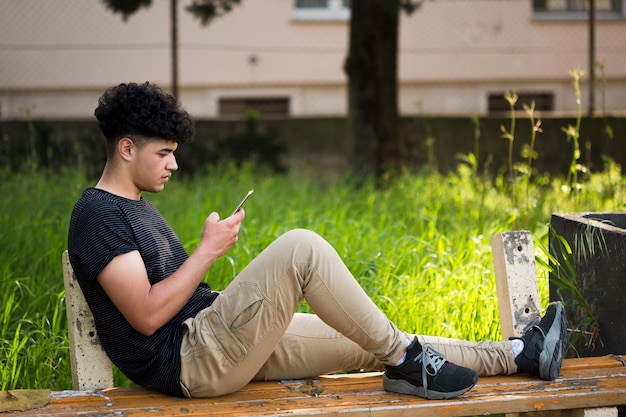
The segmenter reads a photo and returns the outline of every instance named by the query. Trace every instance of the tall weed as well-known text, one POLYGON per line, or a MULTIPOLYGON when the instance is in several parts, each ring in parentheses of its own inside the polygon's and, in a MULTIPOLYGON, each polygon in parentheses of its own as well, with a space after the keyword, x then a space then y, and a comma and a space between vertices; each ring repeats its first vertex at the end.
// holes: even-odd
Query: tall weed
MULTIPOLYGON (((333 183, 321 183, 315 179, 261 172, 251 167, 219 166, 193 177, 175 174, 163 193, 144 195, 154 202, 179 235, 187 250, 192 251, 198 243, 202 224, 212 210, 226 217, 247 190, 254 187, 255 192, 245 205, 246 219, 237 245, 211 268, 204 279, 216 289, 224 288, 245 265, 279 235, 292 228, 309 228, 324 236, 336 249, 365 290, 387 315, 405 331, 474 340, 499 339, 500 332, 490 242, 494 234, 511 229, 520 217, 511 190, 486 177, 477 178, 476 172, 463 163, 454 174, 406 174, 384 190, 369 184, 356 188, 348 177, 333 183)), ((0 370, 3 389, 28 388, 69 389, 71 385, 61 262, 72 207, 84 188, 93 184, 83 172, 70 170, 61 172, 5 172, 0 191, 5 198, 0 201, 0 284, 3 290, 0 296, 0 354, 2 358, 0 370)), ((547 224, 553 211, 567 211, 573 208, 571 201, 562 198, 563 179, 529 181, 529 194, 533 200, 529 206, 528 228, 539 241, 547 239, 547 224)), ((590 211, 608 211, 621 209, 621 188, 619 167, 612 167, 616 172, 590 176, 589 185, 578 193, 577 203, 590 211)), ((548 299, 547 273, 540 269, 540 294, 544 306, 548 299)), ((116 385, 126 385, 130 382, 116 373, 116 385)), ((301 305, 302 312, 310 310, 306 304, 301 305)))

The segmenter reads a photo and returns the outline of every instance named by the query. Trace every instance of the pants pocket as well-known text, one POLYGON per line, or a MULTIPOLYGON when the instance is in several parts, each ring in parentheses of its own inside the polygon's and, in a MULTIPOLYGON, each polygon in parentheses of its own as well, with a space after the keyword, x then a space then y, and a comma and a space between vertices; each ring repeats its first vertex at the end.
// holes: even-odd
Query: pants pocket
POLYGON ((276 326, 274 305, 268 300, 254 283, 246 282, 230 284, 236 286, 221 294, 207 312, 206 320, 208 325, 211 329, 216 342, 227 359, 233 364, 237 364, 248 354, 249 350, 253 348, 269 334, 276 326))

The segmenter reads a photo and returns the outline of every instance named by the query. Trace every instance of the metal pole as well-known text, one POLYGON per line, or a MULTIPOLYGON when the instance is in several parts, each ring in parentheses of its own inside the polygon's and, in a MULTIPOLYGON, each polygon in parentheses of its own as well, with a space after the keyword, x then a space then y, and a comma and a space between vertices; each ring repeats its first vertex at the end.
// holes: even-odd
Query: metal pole
POLYGON ((171 84, 172 94, 174 98, 178 99, 178 36, 177 13, 177 0, 171 0, 171 70, 171 84))
POLYGON ((595 0, 589 0, 589 108, 588 113, 589 117, 593 116, 595 109, 595 34, 595 17, 596 13, 595 0))

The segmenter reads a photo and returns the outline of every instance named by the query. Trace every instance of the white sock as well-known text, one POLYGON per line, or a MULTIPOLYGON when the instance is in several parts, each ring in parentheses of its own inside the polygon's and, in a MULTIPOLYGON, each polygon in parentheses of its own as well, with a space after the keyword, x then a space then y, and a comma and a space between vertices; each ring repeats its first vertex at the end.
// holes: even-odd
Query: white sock
POLYGON ((404 363, 404 362, 406 358, 407 353, 405 352, 403 356, 400 359, 395 365, 395 366, 399 366, 404 363))
MULTIPOLYGON (((398 361, 395 365, 395 366, 399 366, 404 363, 404 362, 406 358, 407 354, 406 349, 403 355, 398 361)), ((408 343, 407 341, 407 348, 409 347, 412 342, 413 341, 409 341, 408 343)))
POLYGON ((516 358, 521 354, 524 348, 524 344, 523 340, 519 339, 514 339, 512 340, 511 340, 514 356, 516 358))

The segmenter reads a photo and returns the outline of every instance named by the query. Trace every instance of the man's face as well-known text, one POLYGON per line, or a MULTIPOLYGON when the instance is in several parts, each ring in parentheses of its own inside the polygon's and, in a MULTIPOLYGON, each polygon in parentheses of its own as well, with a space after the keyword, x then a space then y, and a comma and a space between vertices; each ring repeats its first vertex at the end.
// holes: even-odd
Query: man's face
POLYGON ((176 171, 178 167, 174 153, 178 146, 178 142, 161 139, 153 139, 140 146, 136 146, 134 149, 136 153, 133 158, 132 165, 133 181, 139 192, 145 191, 150 192, 159 192, 163 190, 164 186, 168 181, 172 171, 176 171))

